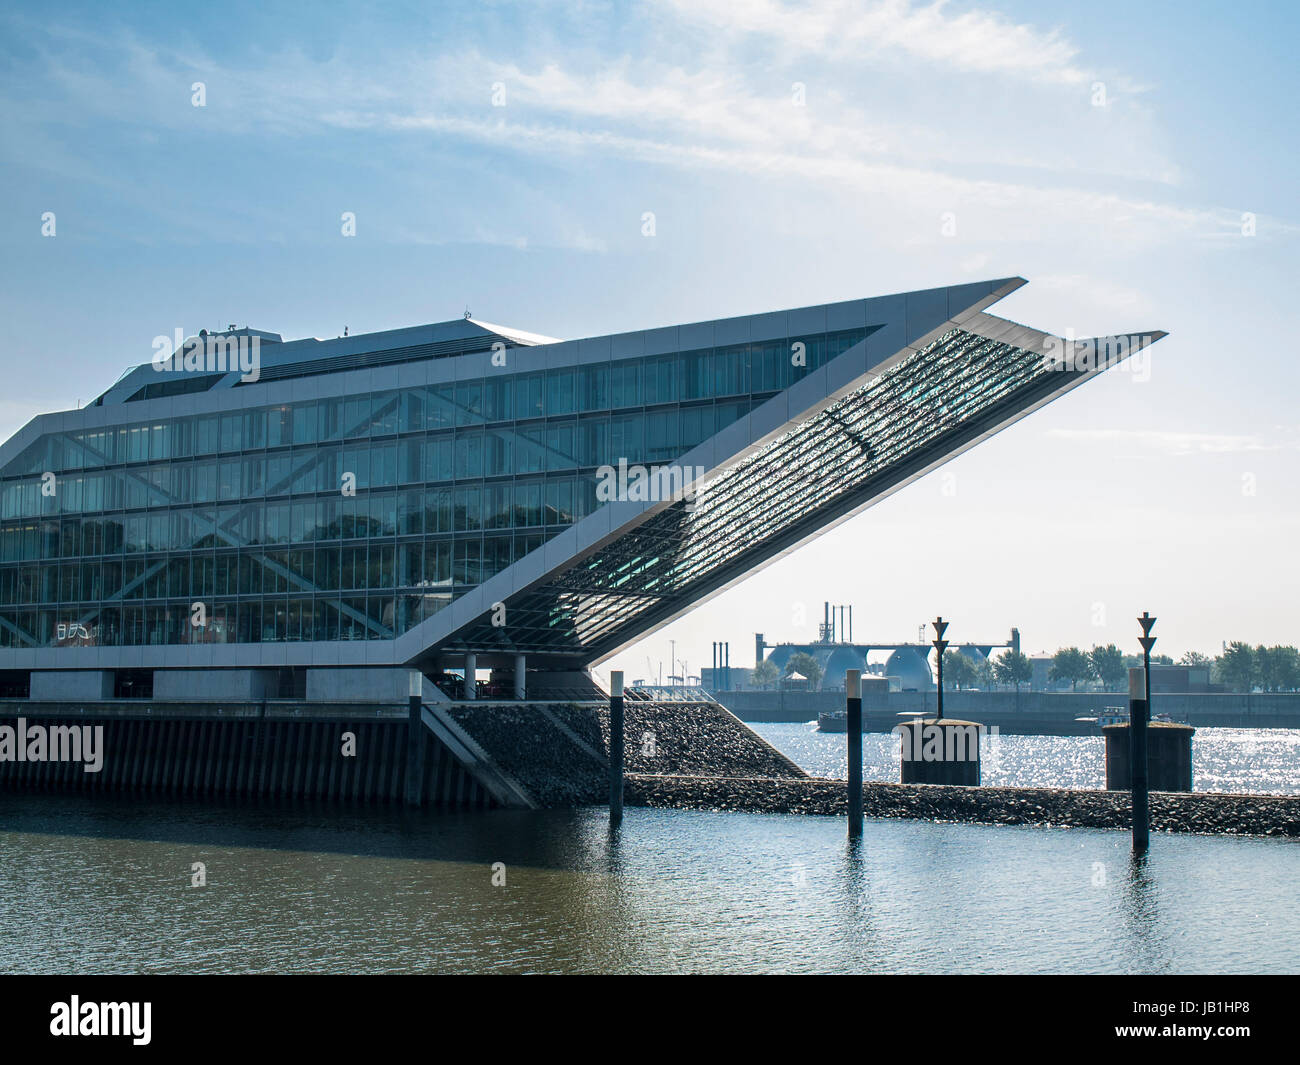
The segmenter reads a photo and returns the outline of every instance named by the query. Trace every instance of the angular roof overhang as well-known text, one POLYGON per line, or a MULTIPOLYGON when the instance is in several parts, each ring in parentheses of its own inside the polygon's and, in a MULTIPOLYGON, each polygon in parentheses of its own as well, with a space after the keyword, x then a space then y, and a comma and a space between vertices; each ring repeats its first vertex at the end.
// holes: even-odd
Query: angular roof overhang
POLYGON ((882 329, 691 452, 676 465, 700 471, 695 501, 612 502, 397 640, 412 664, 431 665, 443 654, 472 650, 484 655, 551 655, 575 665, 602 661, 1028 414, 1163 336, 1161 332, 1080 342, 1111 355, 1105 366, 1079 359, 1082 369, 1054 367, 1052 359, 1068 342, 983 312, 984 307, 1023 282, 990 283, 985 296, 935 323, 912 314, 909 340, 888 351, 890 330, 882 329))
MULTIPOLYGON (((96 647, 5 648, 0 657, 7 668, 159 668, 315 665, 434 665, 444 653, 475 649, 484 665, 521 651, 571 665, 599 662, 1101 371, 1043 370, 1045 348, 1065 341, 983 312, 1025 281, 1010 278, 834 304, 515 349, 510 362, 516 372, 858 328, 868 331, 866 339, 818 368, 677 460, 677 466, 700 468, 704 499, 689 513, 681 502, 612 501, 397 638, 356 641, 96 647), (506 625, 490 624, 496 603, 506 605, 506 625)), ((232 389, 40 415, 0 447, 1 467, 44 434, 364 391, 416 387, 488 373, 490 353, 474 353, 446 359, 263 383, 232 389)), ((1165 334, 1154 332, 1123 339, 1125 356, 1165 334)))

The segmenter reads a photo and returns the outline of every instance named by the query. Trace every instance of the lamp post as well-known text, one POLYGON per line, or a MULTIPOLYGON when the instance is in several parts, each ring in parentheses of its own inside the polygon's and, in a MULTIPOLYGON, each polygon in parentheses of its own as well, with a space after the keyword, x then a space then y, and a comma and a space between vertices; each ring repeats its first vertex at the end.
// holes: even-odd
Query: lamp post
POLYGON ((949 624, 939 616, 932 623, 937 637, 932 642, 937 652, 937 704, 936 721, 943 720, 943 659, 944 651, 950 643, 942 638, 949 624))

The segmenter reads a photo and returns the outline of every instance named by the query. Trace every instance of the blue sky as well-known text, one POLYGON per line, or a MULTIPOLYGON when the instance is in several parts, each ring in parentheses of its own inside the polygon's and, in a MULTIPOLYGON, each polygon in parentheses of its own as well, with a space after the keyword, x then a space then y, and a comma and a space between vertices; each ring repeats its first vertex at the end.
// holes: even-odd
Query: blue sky
POLYGON ((659 4, 535 3, 339 5, 9 4, 0 16, 0 174, 7 387, 0 396, 0 432, 7 436, 37 412, 76 406, 150 354, 153 336, 238 322, 296 337, 370 331, 473 314, 524 330, 573 337, 1018 274, 1031 282, 993 311, 1047 330, 1085 335, 1165 329, 1147 381, 1118 371, 1081 389, 697 611, 614 662, 640 677, 675 637, 694 671, 715 639, 732 641, 732 663, 749 663, 755 629, 772 638, 810 638, 825 600, 855 603, 855 635, 898 640, 941 611, 957 641, 992 639, 1019 625, 1028 651, 1112 641, 1135 647, 1135 614, 1157 613, 1161 651, 1216 650, 1223 639, 1300 643, 1294 546, 1300 527, 1295 355, 1297 261, 1295 7, 1282 4, 801 3, 670 0, 659 4), (356 213, 357 236, 340 235, 342 212, 356 213), (40 234, 45 211, 56 213, 57 236, 40 234), (655 213, 655 236, 641 235, 644 212, 655 213), (205 84, 205 107, 192 106, 194 82, 205 84))

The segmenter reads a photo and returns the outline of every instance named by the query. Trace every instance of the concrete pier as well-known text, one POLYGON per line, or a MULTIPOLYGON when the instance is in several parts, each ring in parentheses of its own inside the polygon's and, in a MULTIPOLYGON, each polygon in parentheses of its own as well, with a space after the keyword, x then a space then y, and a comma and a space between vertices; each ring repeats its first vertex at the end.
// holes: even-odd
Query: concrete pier
POLYGON ((956 719, 917 719, 897 727, 901 740, 900 779, 902 784, 936 784, 974 786, 980 785, 980 724, 956 719))
MULTIPOLYGON (((1192 740, 1195 729, 1185 723, 1151 722, 1147 726, 1148 789, 1153 791, 1188 792, 1192 791, 1192 740)), ((1103 730, 1106 746, 1105 756, 1106 788, 1110 790, 1130 791, 1132 782, 1130 764, 1131 729, 1127 723, 1107 725, 1103 730)))

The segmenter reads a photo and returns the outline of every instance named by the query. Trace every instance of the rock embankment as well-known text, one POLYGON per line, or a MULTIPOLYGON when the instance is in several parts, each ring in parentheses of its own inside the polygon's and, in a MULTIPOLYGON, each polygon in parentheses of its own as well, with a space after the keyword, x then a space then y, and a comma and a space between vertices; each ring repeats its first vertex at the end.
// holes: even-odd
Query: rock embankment
POLYGON ((446 711, 504 771, 516 779, 544 807, 560 807, 592 804, 608 799, 607 767, 580 748, 537 706, 456 703, 447 706, 446 711))
MULTIPOLYGON (((1113 828, 1130 827, 1129 793, 1057 789, 885 784, 864 784, 864 813, 868 817, 999 824, 1113 828)), ((627 780, 627 799, 630 804, 661 807, 847 816, 845 782, 820 779, 788 780, 652 775, 634 775, 627 780)), ((1157 831, 1300 837, 1300 797, 1187 793, 1151 793, 1151 827, 1157 831)))
MULTIPOLYGON (((515 778, 545 807, 575 806, 608 800, 609 708, 583 705, 555 706, 454 703, 445 709, 503 770, 515 778)), ((808 779, 796 765, 716 703, 627 703, 625 709, 625 766, 627 772, 699 776, 758 777, 773 779, 808 779)))
MULTIPOLYGON (((807 773, 717 703, 653 703, 628 701, 625 705, 625 770, 630 773, 717 777, 761 777, 777 779, 807 779, 807 773)), ((551 708, 559 719, 607 759, 609 742, 608 707, 575 706, 551 708)))

